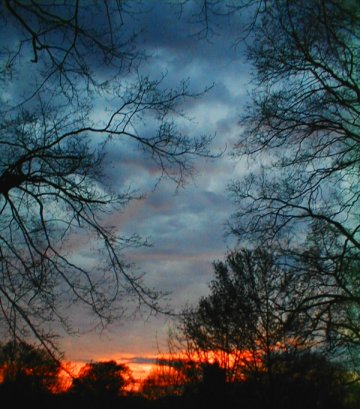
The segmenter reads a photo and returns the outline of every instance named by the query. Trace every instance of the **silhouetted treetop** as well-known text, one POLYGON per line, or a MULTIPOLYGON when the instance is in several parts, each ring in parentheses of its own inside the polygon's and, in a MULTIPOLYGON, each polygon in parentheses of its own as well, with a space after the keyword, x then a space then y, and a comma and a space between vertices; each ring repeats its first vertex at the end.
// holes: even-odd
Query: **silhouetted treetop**
POLYGON ((72 392, 92 398, 101 397, 115 397, 124 392, 124 388, 130 385, 134 381, 131 374, 129 367, 124 364, 119 364, 111 359, 110 361, 98 362, 92 362, 82 367, 77 377, 73 380, 73 384, 71 388, 72 392))

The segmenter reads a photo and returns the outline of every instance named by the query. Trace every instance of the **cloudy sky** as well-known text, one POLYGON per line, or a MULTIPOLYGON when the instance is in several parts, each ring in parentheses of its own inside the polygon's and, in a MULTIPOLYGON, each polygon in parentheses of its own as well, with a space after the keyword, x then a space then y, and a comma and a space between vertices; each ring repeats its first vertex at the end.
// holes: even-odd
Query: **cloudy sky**
MULTIPOLYGON (((138 233, 149 238, 152 247, 135 249, 127 253, 130 261, 135 263, 138 270, 146 272, 146 284, 170 293, 169 300, 173 309, 178 310, 187 303, 194 303, 207 292, 207 286, 212 277, 211 262, 223 258, 228 248, 233 245, 233 239, 225 237, 225 225, 234 208, 226 192, 226 187, 230 180, 241 175, 247 165, 231 160, 228 154, 240 131, 238 121, 249 91, 250 71, 243 53, 242 44, 235 45, 241 22, 232 17, 216 18, 211 27, 214 31, 205 39, 198 35, 203 26, 197 23, 196 10, 192 5, 188 5, 181 17, 176 14, 177 10, 160 1, 154 2, 148 12, 138 16, 132 23, 143 30, 137 43, 150 57, 141 68, 142 72, 155 79, 166 73, 165 86, 176 86, 182 79, 189 79, 191 89, 198 92, 207 87, 213 87, 204 95, 182 107, 191 121, 183 125, 190 135, 210 134, 215 136, 213 144, 214 152, 225 151, 221 158, 197 160, 195 178, 179 189, 170 181, 164 180, 154 189, 156 181, 145 159, 134 152, 127 160, 126 171, 117 164, 124 159, 114 153, 108 173, 116 184, 130 183, 147 194, 143 200, 132 202, 121 214, 114 216, 114 222, 126 234, 138 233)), ((165 316, 147 318, 141 317, 113 327, 103 335, 90 332, 75 338, 64 339, 63 343, 67 358, 73 360, 82 360, 119 357, 123 354, 133 354, 140 357, 157 353, 159 348, 166 353, 166 337, 169 320, 165 316)))
MULTIPOLYGON (((225 224, 234 209, 226 190, 227 184, 233 179, 241 176, 246 170, 246 163, 232 160, 229 155, 240 131, 238 122, 250 90, 250 78, 251 70, 244 56, 244 45, 238 41, 244 17, 231 15, 222 17, 209 14, 210 31, 205 36, 203 31, 205 27, 199 16, 201 2, 185 2, 183 9, 160 0, 145 3, 147 9, 145 13, 133 14, 125 26, 130 31, 138 31, 137 46, 149 56, 140 67, 140 73, 156 80, 165 77, 161 86, 169 88, 175 87, 183 80, 189 80, 189 89, 196 94, 209 87, 205 94, 198 98, 189 100, 181 107, 188 119, 179 123, 181 130, 191 136, 214 135, 212 147, 214 154, 223 152, 222 156, 214 159, 195 159, 195 177, 178 190, 174 183, 165 179, 158 183, 157 174, 153 172, 153 166, 143 153, 128 146, 112 146, 108 153, 106 175, 115 191, 130 185, 137 188, 144 195, 144 199, 133 201, 122 213, 110 215, 111 223, 124 235, 140 234, 151 242, 152 247, 132 249, 127 252, 128 261, 134 264, 138 272, 146 272, 145 281, 147 285, 168 293, 167 301, 175 311, 179 311, 184 305, 196 303, 199 297, 207 293, 208 284, 212 278, 212 261, 224 258, 227 250, 234 245, 234 239, 226 236, 225 224)), ((146 361, 160 351, 166 352, 166 340, 169 318, 159 315, 155 317, 141 316, 111 327, 100 335, 92 330, 75 337, 66 337, 60 342, 67 360, 84 361, 111 358, 132 360, 139 363, 146 361)), ((77 245, 79 253, 86 254, 87 248, 82 249, 80 241, 77 245)), ((80 313, 77 324, 81 327, 84 316, 80 313)))
MULTIPOLYGON (((108 173, 115 184, 131 183, 147 194, 143 200, 133 202, 119 215, 114 216, 114 222, 126 234, 138 233, 150 239, 152 247, 133 250, 127 253, 130 261, 135 263, 138 270, 146 272, 146 284, 170 293, 169 300, 173 309, 178 310, 187 303, 194 303, 207 292, 208 284, 212 277, 212 261, 223 258, 234 239, 225 236, 225 224, 234 209, 225 189, 230 180, 241 175, 246 170, 246 165, 230 159, 229 154, 239 132, 239 115, 244 106, 249 90, 250 73, 241 44, 235 45, 241 22, 229 17, 218 18, 208 38, 199 38, 198 31, 203 27, 196 22, 195 10, 189 7, 179 19, 173 9, 158 1, 146 14, 138 16, 135 23, 143 29, 137 43, 151 56, 141 68, 143 73, 157 79, 166 72, 166 86, 175 86, 183 79, 190 79, 190 88, 197 92, 207 87, 213 87, 204 95, 182 107, 191 120, 183 125, 190 135, 208 134, 216 135, 213 144, 214 152, 225 150, 221 158, 209 160, 201 159, 197 161, 195 178, 183 188, 177 189, 171 181, 164 180, 153 190, 156 181, 145 159, 135 152, 126 158, 126 171, 117 165, 125 160, 117 154, 110 155, 111 163, 108 173)), ((167 317, 159 316, 146 319, 142 317, 124 322, 101 335, 90 332, 75 338, 65 338, 63 344, 67 359, 78 360, 117 358, 134 355, 137 362, 160 351, 166 353, 166 338, 169 321, 167 317)))

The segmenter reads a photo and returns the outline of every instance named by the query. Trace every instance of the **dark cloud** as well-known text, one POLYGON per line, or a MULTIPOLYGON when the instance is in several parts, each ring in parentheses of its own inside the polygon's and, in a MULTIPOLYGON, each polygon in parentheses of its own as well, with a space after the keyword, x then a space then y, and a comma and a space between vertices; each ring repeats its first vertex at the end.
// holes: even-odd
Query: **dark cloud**
POLYGON ((156 359, 155 358, 141 357, 134 357, 129 360, 131 363, 142 364, 154 364, 156 363, 156 359))

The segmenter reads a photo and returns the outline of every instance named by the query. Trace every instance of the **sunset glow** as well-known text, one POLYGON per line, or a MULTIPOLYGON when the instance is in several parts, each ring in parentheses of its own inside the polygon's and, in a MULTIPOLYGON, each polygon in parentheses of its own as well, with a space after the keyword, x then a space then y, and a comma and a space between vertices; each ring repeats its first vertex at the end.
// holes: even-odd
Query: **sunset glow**
MULTIPOLYGON (((140 357, 132 354, 119 354, 107 355, 96 360, 96 362, 103 362, 114 361, 118 363, 127 365, 130 369, 135 382, 127 388, 130 391, 137 391, 144 380, 160 366, 163 368, 174 368, 174 363, 179 362, 194 362, 203 363, 207 362, 211 364, 218 363, 225 368, 238 367, 246 367, 247 363, 254 363, 254 355, 250 352, 241 352, 230 354, 226 354, 221 351, 207 351, 206 354, 195 354, 190 357, 189 353, 185 351, 181 353, 171 354, 172 353, 155 355, 151 354, 140 357)), ((61 390, 67 390, 71 385, 72 377, 77 377, 81 369, 88 363, 93 361, 68 361, 63 363, 63 369, 60 374, 61 380, 61 390)), ((237 371, 237 375, 238 379, 243 379, 241 372, 237 371)), ((260 363, 260 358, 257 359, 258 363, 260 363)))
MULTIPOLYGON (((96 362, 105 362, 113 360, 119 364, 126 364, 130 369, 135 382, 135 384, 129 386, 128 390, 137 390, 140 384, 148 375, 156 363, 157 358, 155 355, 151 355, 144 357, 139 357, 135 355, 129 354, 119 356, 119 354, 115 354, 112 356, 110 355, 96 360, 96 362)), ((79 374, 80 370, 88 363, 94 361, 68 361, 63 363, 63 369, 60 374, 61 382, 61 391, 67 390, 71 386, 72 378, 76 378, 79 374)))

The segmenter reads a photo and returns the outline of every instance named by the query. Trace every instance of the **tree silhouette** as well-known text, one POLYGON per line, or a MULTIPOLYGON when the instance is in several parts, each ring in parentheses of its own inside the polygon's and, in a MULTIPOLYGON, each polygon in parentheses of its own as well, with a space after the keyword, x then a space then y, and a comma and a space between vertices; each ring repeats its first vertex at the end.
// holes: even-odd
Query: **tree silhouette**
POLYGON ((269 157, 267 164, 264 159, 262 169, 244 181, 234 184, 233 191, 239 201, 238 232, 264 239, 285 230, 296 234, 299 222, 304 228, 307 222, 318 222, 331 226, 341 235, 345 251, 349 247, 360 248, 357 240, 358 227, 356 222, 358 189, 356 174, 358 167, 357 145, 359 141, 358 117, 359 101, 358 77, 359 73, 358 37, 359 14, 354 1, 340 3, 336 1, 320 2, 314 0, 305 3, 300 1, 288 2, 277 0, 263 10, 253 30, 253 43, 249 45, 248 54, 255 67, 254 75, 257 86, 257 91, 247 113, 243 119, 244 131, 235 151, 240 155, 258 155, 257 160, 269 157))
MULTIPOLYGON (((172 335, 172 341, 178 350, 186 351, 190 358, 204 367, 202 386, 199 390, 203 399, 215 402, 221 396, 228 396, 228 402, 249 407, 283 408, 292 407, 346 408, 351 395, 357 403, 357 389, 348 386, 359 384, 355 370, 357 363, 356 348, 344 350, 343 332, 340 343, 335 327, 344 329, 344 321, 352 324, 347 335, 351 337, 357 324, 350 321, 349 315, 357 317, 357 311, 350 311, 348 305, 336 303, 329 308, 329 301, 324 302, 324 293, 335 295, 338 285, 332 281, 332 274, 327 280, 310 266, 310 255, 304 257, 308 264, 301 264, 301 259, 284 253, 257 248, 253 250, 241 249, 230 253, 224 262, 214 262, 215 279, 211 281, 209 295, 201 298, 195 307, 186 308, 172 335), (349 355, 354 361, 349 367, 349 355), (310 299, 314 303, 309 306, 310 299)), ((322 259, 318 258, 317 263, 321 265, 322 259)), ((312 259, 315 264, 315 252, 312 259)))
POLYGON ((267 379, 260 379, 260 382, 264 382, 267 389, 272 398, 271 407, 284 409, 289 407, 300 408, 308 407, 329 408, 345 408, 349 385, 351 382, 351 376, 349 372, 337 362, 332 362, 327 358, 322 355, 312 352, 307 352, 296 355, 290 360, 285 356, 280 354, 274 366, 272 385, 267 384, 267 379))
POLYGON ((359 332, 356 318, 359 310, 359 299, 357 290, 358 274, 354 273, 358 265, 360 245, 359 226, 359 127, 360 91, 359 30, 360 16, 357 1, 287 1, 262 2, 253 21, 247 48, 247 54, 254 67, 254 88, 253 97, 241 119, 242 132, 234 150, 234 156, 250 162, 248 176, 231 183, 230 191, 238 208, 230 223, 230 230, 242 240, 254 243, 274 243, 300 261, 299 275, 310 271, 319 277, 315 280, 308 275, 302 281, 310 280, 314 285, 302 307, 322 311, 316 318, 330 327, 338 341, 359 343, 359 332), (332 320, 334 309, 342 310, 343 320, 332 320))
POLYGON ((39 393, 56 390, 59 380, 60 365, 51 358, 45 349, 39 348, 21 341, 10 341, 0 347, 0 365, 3 381, 3 389, 10 389, 18 392, 29 393, 39 393))
POLYGON ((200 299, 197 306, 185 310, 179 324, 177 335, 184 348, 184 342, 189 354, 201 361, 210 361, 215 358, 226 371, 228 382, 239 380, 249 373, 265 372, 270 379, 279 351, 290 357, 302 351, 315 347, 320 348, 321 335, 324 330, 319 326, 313 326, 313 322, 298 307, 304 295, 300 290, 301 286, 296 276, 290 271, 282 267, 282 257, 260 248, 253 251, 243 249, 230 253, 224 262, 214 262, 215 279, 210 283, 210 294, 200 299), (299 286, 299 292, 294 291, 299 286))
POLYGON ((220 366, 217 361, 210 363, 205 363, 202 368, 202 382, 200 386, 200 394, 205 395, 210 404, 214 398, 218 402, 223 400, 223 397, 226 393, 226 370, 220 366))
POLYGON ((142 395, 151 400, 155 400, 169 396, 181 396, 194 380, 193 372, 196 364, 183 358, 177 357, 175 355, 169 358, 160 358, 153 367, 147 377, 141 382, 140 391, 142 395))
POLYGON ((94 362, 87 364, 81 368, 78 376, 73 380, 73 384, 71 388, 72 392, 88 400, 98 399, 102 400, 107 399, 113 399, 118 397, 124 393, 124 388, 133 382, 130 369, 125 364, 119 364, 112 360, 111 361, 99 362, 94 362))
MULTIPOLYGON (((359 307, 358 281, 359 239, 359 128, 360 88, 359 31, 360 15, 357 1, 292 1, 276 0, 271 2, 246 0, 220 2, 204 0, 197 2, 192 18, 200 25, 199 36, 210 37, 216 33, 218 19, 244 16, 234 35, 234 43, 244 45, 248 59, 253 65, 253 90, 240 121, 241 129, 240 136, 234 148, 234 157, 249 164, 247 175, 230 183, 230 192, 237 206, 237 210, 230 221, 230 230, 247 246, 249 242, 257 246, 266 242, 282 248, 287 256, 291 253, 293 263, 295 258, 299 275, 307 275, 299 280, 303 283, 311 281, 309 297, 302 302, 301 311, 317 309, 316 320, 328 326, 334 340, 355 344, 359 343, 358 315, 359 307)), ((184 0, 179 7, 190 7, 191 2, 184 0)))

